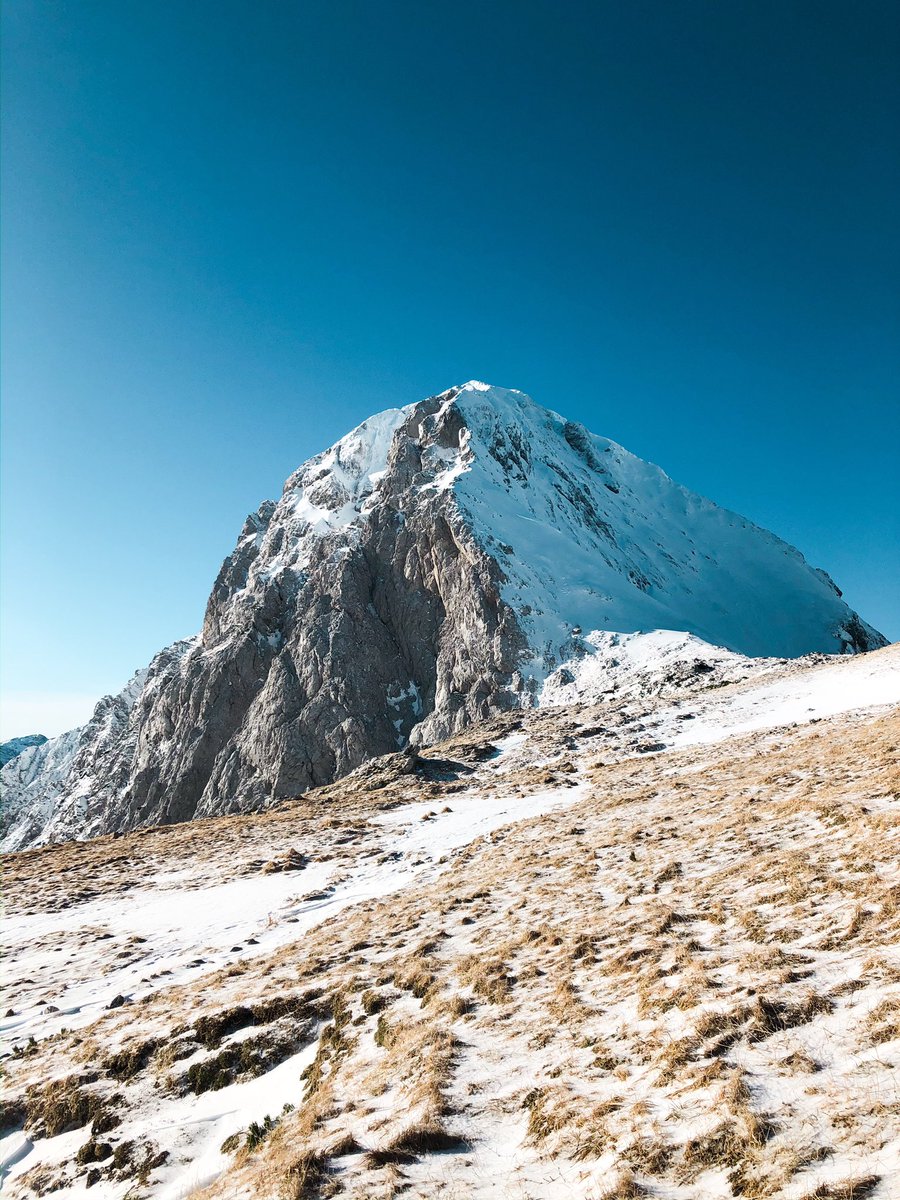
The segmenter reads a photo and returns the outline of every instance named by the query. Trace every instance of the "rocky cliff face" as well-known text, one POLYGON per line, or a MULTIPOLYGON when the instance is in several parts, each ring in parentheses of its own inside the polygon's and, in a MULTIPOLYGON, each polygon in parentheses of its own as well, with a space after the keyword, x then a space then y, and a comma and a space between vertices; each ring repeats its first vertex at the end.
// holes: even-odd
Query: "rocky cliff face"
POLYGON ((100 699, 88 724, 24 751, 2 768, 3 803, 0 818, 4 849, 14 849, 47 841, 60 841, 119 829, 118 805, 127 783, 138 735, 140 714, 135 704, 140 699, 147 703, 176 676, 180 660, 198 639, 183 640, 160 652, 146 669, 138 671, 119 694, 100 699))
POLYGON ((743 654, 780 656, 867 650, 885 641, 844 604, 834 583, 778 538, 682 488, 653 466, 517 393, 472 382, 417 404, 376 415, 291 476, 278 503, 266 502, 247 521, 211 592, 201 636, 162 652, 120 697, 101 701, 89 726, 22 755, 2 772, 7 798, 3 821, 7 849, 54 837, 91 834, 254 807, 338 778, 371 756, 444 737, 501 709, 538 703, 544 681, 567 661, 595 653, 590 633, 674 628, 743 654))

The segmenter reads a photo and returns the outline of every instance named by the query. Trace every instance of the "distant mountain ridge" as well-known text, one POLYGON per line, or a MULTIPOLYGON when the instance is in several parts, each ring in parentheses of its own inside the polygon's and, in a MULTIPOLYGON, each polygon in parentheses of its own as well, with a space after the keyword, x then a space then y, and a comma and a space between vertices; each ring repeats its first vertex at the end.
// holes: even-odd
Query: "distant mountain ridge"
POLYGON ((0 768, 25 750, 45 743, 49 740, 44 734, 30 734, 13 738, 0 744, 0 768))
POLYGON ((201 635, 163 651, 120 697, 102 700, 88 726, 29 752, 4 770, 3 844, 9 849, 49 838, 71 837, 252 808, 340 777, 373 755, 439 739, 504 709, 539 703, 545 682, 565 663, 593 654, 602 641, 588 635, 676 629, 739 654, 780 657, 865 651, 887 642, 844 603, 835 584, 781 539, 671 481, 663 471, 516 392, 471 382, 423 401, 376 415, 293 473, 278 503, 267 501, 248 518, 212 589, 201 635))

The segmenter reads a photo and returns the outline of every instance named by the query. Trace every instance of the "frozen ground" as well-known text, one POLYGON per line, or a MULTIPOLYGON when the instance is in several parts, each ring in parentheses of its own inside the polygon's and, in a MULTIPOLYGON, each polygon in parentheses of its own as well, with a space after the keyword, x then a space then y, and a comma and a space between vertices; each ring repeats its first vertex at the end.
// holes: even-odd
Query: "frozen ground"
POLYGON ((816 720, 851 711, 860 712, 900 704, 900 673, 895 652, 846 658, 771 682, 749 687, 703 707, 690 725, 682 721, 683 713, 676 710, 661 714, 661 721, 674 731, 672 744, 676 746, 716 741, 741 733, 816 720))
POLYGON ((744 672, 729 658, 706 673, 660 677, 581 704, 514 715, 435 748, 416 774, 393 764, 259 816, 224 818, 11 856, 8 862, 6 1080, 5 1188, 14 1196, 57 1190, 96 1197, 185 1196, 203 1188, 217 1196, 622 1197, 884 1200, 900 1191, 898 839, 900 655, 894 646, 869 656, 810 665, 768 663, 744 672))
POLYGON ((431 803, 412 803, 373 818, 365 834, 354 840, 354 853, 324 862, 311 861, 302 871, 248 876, 200 887, 195 886, 196 867, 162 872, 143 886, 52 912, 8 917, 0 940, 8 972, 32 979, 33 1002, 0 1021, 0 1030, 6 1039, 42 1038, 92 1022, 120 995, 135 1003, 162 987, 197 979, 236 960, 266 955, 349 906, 370 899, 387 897, 422 877, 433 877, 448 854, 512 820, 528 819, 579 799, 584 793, 584 785, 538 791, 521 798, 477 789, 436 810, 431 803), (98 939, 129 946, 130 954, 97 956, 98 939))

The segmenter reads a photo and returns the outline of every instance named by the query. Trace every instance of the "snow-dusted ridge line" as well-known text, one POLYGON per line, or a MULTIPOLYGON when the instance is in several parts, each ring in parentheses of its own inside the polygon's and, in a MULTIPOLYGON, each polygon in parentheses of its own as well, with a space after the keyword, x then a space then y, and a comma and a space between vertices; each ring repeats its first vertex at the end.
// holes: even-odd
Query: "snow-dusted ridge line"
POLYGON ((0 744, 0 767, 27 750, 45 743, 48 739, 44 734, 29 734, 13 738, 0 744))

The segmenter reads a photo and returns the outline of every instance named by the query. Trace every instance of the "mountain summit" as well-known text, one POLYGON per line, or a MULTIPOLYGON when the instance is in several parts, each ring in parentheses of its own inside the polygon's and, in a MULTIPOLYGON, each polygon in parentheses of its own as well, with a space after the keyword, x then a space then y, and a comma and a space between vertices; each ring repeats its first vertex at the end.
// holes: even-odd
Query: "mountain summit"
POLYGON ((831 579, 774 535, 676 484, 657 467, 515 392, 472 381, 411 406, 376 414, 290 476, 278 503, 267 501, 248 518, 212 589, 201 635, 163 651, 120 697, 102 700, 88 726, 19 755, 4 771, 6 847, 257 807, 344 775, 372 756, 439 739, 503 709, 539 704, 545 682, 567 663, 595 653, 600 634, 676 629, 741 655, 795 657, 811 652, 842 653, 878 648, 886 640, 848 608, 831 579))

